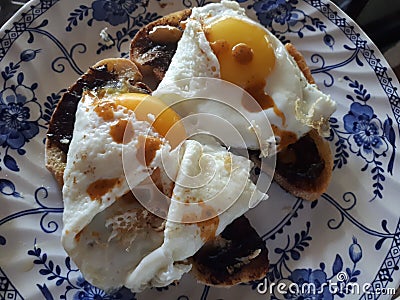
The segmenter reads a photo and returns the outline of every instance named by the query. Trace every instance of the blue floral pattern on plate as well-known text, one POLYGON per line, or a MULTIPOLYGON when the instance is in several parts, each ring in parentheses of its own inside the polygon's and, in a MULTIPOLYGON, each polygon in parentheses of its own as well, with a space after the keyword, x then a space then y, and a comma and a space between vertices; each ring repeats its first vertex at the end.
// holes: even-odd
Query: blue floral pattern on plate
POLYGON ((335 136, 339 138, 335 144, 336 152, 334 162, 334 167, 341 168, 348 162, 347 158, 349 157, 348 149, 354 154, 364 159, 367 164, 360 170, 365 171, 372 165, 371 171, 374 182, 373 187, 373 197, 371 201, 377 198, 383 198, 382 192, 384 188, 381 182, 385 181, 385 172, 381 158, 385 159, 390 149, 391 153, 387 168, 387 172, 393 175, 393 168, 395 156, 396 142, 396 138, 393 125, 393 121, 388 115, 383 123, 374 112, 373 107, 367 104, 371 97, 364 85, 345 76, 344 80, 349 82, 349 87, 353 89, 355 95, 349 94, 345 97, 352 102, 348 113, 343 116, 343 131, 339 127, 337 118, 333 117, 331 119, 332 128, 329 140, 334 140, 335 136))
MULTIPOLYGON (((400 212, 395 201, 400 184, 396 176, 399 160, 396 150, 399 142, 400 100, 398 93, 398 83, 377 49, 369 43, 359 28, 327 1, 315 0, 239 0, 252 16, 268 28, 283 42, 292 42, 302 51, 320 88, 331 94, 339 104, 338 111, 331 119, 331 133, 328 138, 334 157, 334 172, 330 189, 318 201, 310 203, 291 197, 274 185, 270 192, 270 200, 249 214, 269 249, 271 266, 264 280, 269 286, 286 280, 301 286, 313 284, 322 290, 318 293, 314 290, 293 292, 282 295, 273 290, 268 296, 274 299, 385 299, 390 296, 378 292, 383 289, 397 287, 399 283, 400 239, 400 212), (330 290, 324 284, 336 278, 344 286, 349 283, 369 283, 371 289, 356 294, 344 289, 330 290)), ((141 27, 167 13, 187 7, 203 5, 209 1, 197 0, 184 0, 172 3, 164 0, 123 0, 119 1, 103 0, 66 1, 51 0, 33 0, 0 33, 0 147, 0 298, 21 299, 148 299, 161 297, 171 299, 213 299, 250 298, 262 288, 263 281, 247 283, 225 291, 186 281, 163 288, 154 289, 135 295, 125 290, 114 293, 107 293, 89 284, 62 249, 59 239, 61 227, 62 202, 55 182, 43 166, 43 151, 46 129, 52 113, 67 86, 88 67, 103 57, 127 56, 130 40, 141 27), (107 40, 100 38, 100 32, 106 28, 107 40), (20 260, 29 262, 30 268, 20 266, 20 260)))
POLYGON ((147 12, 148 1, 134 0, 124 0, 120 1, 106 0, 97 0, 92 3, 90 7, 82 4, 71 12, 68 20, 69 22, 66 31, 72 31, 74 26, 78 26, 79 22, 92 13, 92 17, 87 22, 87 26, 92 26, 94 21, 103 21, 112 26, 117 26, 121 24, 122 28, 116 32, 114 36, 107 33, 108 38, 106 42, 103 41, 97 44, 99 47, 95 53, 99 54, 102 52, 116 47, 121 56, 127 56, 127 52, 123 52, 122 49, 123 45, 129 42, 137 32, 139 28, 160 17, 157 13, 151 13, 147 12))
POLYGON ((120 1, 101 0, 97 0, 92 3, 93 14, 93 18, 99 21, 105 21, 109 23, 113 26, 116 26, 123 23, 127 22, 133 12, 138 9, 138 6, 141 5, 141 1, 134 1, 130 0, 120 1))
POLYGON ((35 95, 35 89, 39 86, 36 82, 27 87, 24 81, 24 72, 17 72, 23 62, 25 63, 35 59, 36 55, 40 50, 27 49, 20 53, 20 60, 16 63, 11 62, 1 73, 3 81, 3 88, 0 92, 0 145, 5 149, 3 159, 3 163, 9 170, 18 172, 19 168, 14 158, 9 152, 16 150, 19 155, 24 155, 26 151, 22 147, 39 133, 39 125, 38 121, 41 117, 41 105, 39 104, 35 95), (9 81, 16 77, 17 84, 10 84, 9 81))

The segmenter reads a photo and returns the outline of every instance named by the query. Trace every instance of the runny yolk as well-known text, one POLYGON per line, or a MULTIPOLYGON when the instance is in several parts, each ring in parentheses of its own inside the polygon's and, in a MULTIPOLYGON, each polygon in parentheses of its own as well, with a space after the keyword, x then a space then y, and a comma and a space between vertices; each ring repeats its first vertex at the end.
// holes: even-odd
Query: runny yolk
MULTIPOLYGON (((206 37, 219 61, 221 78, 243 88, 253 96, 263 110, 272 108, 277 115, 282 118, 282 123, 285 123, 284 115, 276 106, 272 98, 263 91, 266 84, 266 79, 274 68, 276 59, 273 48, 270 43, 266 33, 263 29, 248 22, 235 18, 224 18, 213 23, 205 28, 206 37)), ((249 105, 244 104, 244 107, 249 107, 249 105)))
POLYGON ((134 93, 125 93, 116 96, 115 105, 121 105, 135 112, 135 116, 137 120, 150 122, 155 130, 162 136, 166 138, 170 143, 172 148, 175 148, 182 141, 186 138, 186 132, 178 114, 174 110, 170 108, 163 102, 155 97, 144 94, 134 93), (154 121, 149 118, 149 114, 154 115, 154 121))

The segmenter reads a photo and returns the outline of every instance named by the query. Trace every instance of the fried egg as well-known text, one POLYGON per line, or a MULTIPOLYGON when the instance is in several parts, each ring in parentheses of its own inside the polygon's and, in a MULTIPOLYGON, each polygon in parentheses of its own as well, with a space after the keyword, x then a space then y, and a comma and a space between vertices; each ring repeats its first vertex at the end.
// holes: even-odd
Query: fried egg
POLYGON ((205 138, 201 142, 193 140, 178 140, 185 137, 185 130, 178 115, 156 98, 134 93, 118 93, 100 90, 85 92, 77 108, 75 125, 64 175, 63 197, 64 203, 62 242, 65 249, 87 280, 96 286, 105 290, 113 290, 125 286, 137 293, 148 287, 163 287, 179 279, 192 268, 186 260, 197 252, 207 240, 221 233, 228 224, 266 197, 249 178, 252 164, 247 158, 235 155, 214 141, 205 138), (147 211, 140 196, 139 189, 147 189, 150 199, 154 200, 162 190, 164 198, 160 200, 170 203, 166 213, 166 220, 154 215, 155 211, 147 211), (177 133, 170 138, 167 133, 174 127, 177 133), (154 180, 153 184, 146 185, 154 180))
MULTIPOLYGON (((192 9, 191 15, 184 25, 185 29, 164 78, 153 94, 169 105, 188 99, 218 97, 223 103, 233 105, 246 120, 240 118, 224 109, 222 105, 209 101, 199 105, 193 105, 189 101, 187 107, 181 104, 177 112, 184 116, 195 113, 212 113, 227 120, 234 125, 244 138, 247 148, 260 149, 263 156, 271 155, 270 143, 276 140, 279 150, 294 142, 314 127, 323 135, 329 130, 328 119, 336 108, 335 102, 317 88, 315 84, 309 84, 296 63, 279 40, 266 29, 245 15, 245 10, 235 1, 223 1, 192 9), (246 91, 233 97, 227 97, 218 85, 206 85, 200 81, 205 77, 222 79, 242 88, 246 91), (273 130, 268 130, 263 121, 267 117, 273 130), (255 104, 248 101, 245 94, 250 94, 255 100, 255 104)), ((239 147, 234 141, 229 141, 228 146, 239 147)))
POLYGON ((133 213, 121 217, 128 228, 137 222, 139 215, 135 213, 141 206, 133 201, 127 203, 120 199, 130 193, 130 187, 138 185, 152 174, 161 163, 159 152, 164 149, 168 152, 177 141, 164 139, 163 135, 171 126, 179 121, 179 117, 158 100, 144 95, 132 93, 123 94, 100 91, 86 91, 77 107, 73 136, 68 153, 66 167, 64 173, 63 199, 64 203, 62 242, 65 249, 88 280, 105 289, 118 288, 124 281, 123 276, 140 261, 142 252, 146 254, 162 242, 162 238, 145 226, 136 236, 129 237, 130 232, 124 232, 127 237, 117 238, 112 229, 115 222, 110 221, 123 211, 133 213), (122 156, 124 152, 129 156, 129 162, 123 164, 122 156), (130 245, 135 240, 135 251, 128 251, 130 245), (154 120, 154 114, 161 117, 154 120), (130 243, 126 244, 126 239, 130 239, 130 243), (104 259, 100 255, 107 255, 104 259))

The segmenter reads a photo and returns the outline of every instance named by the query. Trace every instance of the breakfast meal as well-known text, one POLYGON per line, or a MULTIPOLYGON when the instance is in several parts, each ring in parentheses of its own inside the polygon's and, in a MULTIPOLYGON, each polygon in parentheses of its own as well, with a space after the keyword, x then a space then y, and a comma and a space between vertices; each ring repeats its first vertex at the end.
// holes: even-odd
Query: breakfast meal
POLYGON ((128 59, 105 59, 94 65, 64 94, 50 123, 46 145, 46 166, 54 175, 63 191, 64 208, 62 241, 65 249, 89 281, 106 290, 115 289, 123 285, 139 292, 148 286, 164 286, 178 279, 191 269, 199 281, 209 284, 225 286, 262 278, 268 270, 267 251, 265 245, 243 214, 249 207, 248 202, 254 193, 259 199, 264 196, 249 179, 251 162, 243 157, 234 157, 224 148, 216 144, 199 147, 199 143, 190 139, 170 153, 170 146, 176 146, 176 140, 167 141, 161 134, 164 130, 179 122, 180 117, 154 98, 147 98, 149 91, 135 65, 128 59), (161 152, 155 150, 162 150, 171 158, 180 150, 182 155, 173 188, 174 198, 180 197, 194 201, 201 196, 208 200, 209 190, 222 190, 222 196, 233 204, 228 210, 214 214, 219 208, 216 200, 214 207, 206 202, 200 204, 201 210, 200 215, 212 213, 211 218, 197 223, 197 217, 173 216, 182 213, 177 202, 172 202, 167 221, 146 210, 139 202, 130 188, 146 179, 149 175, 166 196, 172 197, 171 182, 162 182, 161 152), (192 193, 176 184, 179 180, 179 174, 195 173, 205 152, 218 162, 218 176, 203 189, 194 189, 192 193), (146 119, 149 112, 157 114, 157 107, 167 108, 160 122, 151 124, 146 119), (219 258, 221 269, 203 259, 220 252, 219 258), (129 158, 129 167, 133 172, 124 172, 122 156, 124 151, 129 158), (235 179, 227 185, 223 180, 228 181, 231 176, 235 179), (145 111, 137 110, 141 102, 145 111), (170 221, 178 218, 185 223, 170 221), (241 194, 236 202, 230 200, 241 194), (245 263, 238 264, 238 259, 243 259, 245 263), (215 243, 215 235, 219 242, 215 243))
POLYGON ((46 142, 46 166, 54 176, 62 190, 64 206, 62 244, 87 281, 104 290, 115 290, 124 286, 137 293, 152 287, 163 287, 180 280, 189 271, 198 281, 209 285, 228 286, 263 278, 268 270, 268 252, 264 242, 243 214, 268 197, 265 191, 258 183, 260 176, 256 169, 269 173, 263 162, 264 158, 276 157, 275 181, 291 194, 306 200, 315 200, 327 189, 332 171, 332 157, 329 146, 322 136, 329 131, 328 119, 335 109, 335 102, 317 88, 303 57, 291 44, 285 46, 266 29, 246 16, 237 2, 224 1, 174 13, 144 26, 131 41, 130 59, 110 58, 96 63, 70 87, 59 102, 50 122, 46 142), (194 114, 201 115, 210 113, 228 122, 241 137, 243 142, 227 137, 222 141, 214 137, 192 135, 185 120, 194 114), (224 81, 244 92, 223 95, 224 81), (230 110, 232 105, 243 119, 230 110), (241 155, 238 147, 248 155, 241 155))

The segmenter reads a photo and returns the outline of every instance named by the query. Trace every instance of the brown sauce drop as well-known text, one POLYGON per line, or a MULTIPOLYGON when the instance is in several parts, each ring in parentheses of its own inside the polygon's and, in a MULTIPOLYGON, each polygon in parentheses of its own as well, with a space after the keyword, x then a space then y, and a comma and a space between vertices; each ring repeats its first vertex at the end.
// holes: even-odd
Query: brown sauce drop
MULTIPOLYGON (((218 227, 219 223, 219 218, 216 211, 212 206, 208 205, 201 201, 197 204, 201 207, 201 211, 200 215, 196 214, 197 213, 186 214, 183 216, 182 221, 184 223, 191 224, 195 224, 199 227, 201 239, 206 242, 216 236, 216 231, 218 227), (205 221, 198 221, 203 220, 205 221)), ((192 202, 194 206, 195 204, 192 202)))
POLYGON ((136 156, 138 160, 142 165, 149 166, 153 160, 156 154, 157 150, 159 150, 161 145, 161 140, 158 138, 147 136, 147 137, 140 135, 138 138, 138 142, 136 156))
POLYGON ((113 139, 116 143, 122 144, 122 143, 126 144, 130 142, 132 139, 134 134, 134 130, 133 126, 131 122, 125 119, 120 119, 117 123, 111 126, 110 127, 110 134, 113 139))
POLYGON ((279 137, 280 139, 280 141, 278 147, 278 151, 279 151, 285 148, 289 145, 295 143, 297 140, 297 136, 294 132, 281 129, 275 125, 272 124, 271 126, 275 136, 279 137))
POLYGON ((200 235, 203 241, 207 241, 215 237, 216 235, 216 231, 218 227, 219 223, 219 218, 215 210, 212 206, 207 205, 204 203, 200 202, 199 204, 202 208, 201 217, 203 219, 207 219, 207 220, 197 223, 197 225, 200 229, 200 235))
POLYGON ((109 102, 103 102, 97 104, 94 109, 98 116, 102 118, 106 121, 110 121, 114 119, 114 111, 116 108, 116 107, 115 103, 109 102))
POLYGON ((237 43, 232 49, 232 55, 236 62, 237 62, 244 65, 248 64, 252 61, 254 54, 253 50, 251 47, 244 43, 237 43))
POLYGON ((81 236, 83 230, 82 230, 76 234, 74 238, 77 243, 79 243, 81 236))
POLYGON ((217 56, 222 53, 228 51, 230 47, 229 43, 225 40, 216 40, 218 41, 211 42, 210 45, 213 51, 217 56))
POLYGON ((104 97, 106 93, 106 89, 102 88, 103 89, 99 89, 99 91, 97 93, 97 97, 101 99, 102 98, 104 97))
POLYGON ((259 80, 261 81, 251 83, 246 87, 245 88, 246 91, 253 96, 263 110, 270 109, 268 108, 273 108, 275 105, 273 100, 271 96, 267 95, 264 91, 264 87, 266 83, 265 80, 259 80))
MULTIPOLYGON (((262 110, 266 110, 271 108, 273 109, 275 114, 282 119, 282 125, 286 125, 286 118, 284 114, 276 105, 274 101, 271 96, 265 93, 264 88, 266 84, 266 82, 264 78, 263 80, 257 81, 249 84, 245 89, 252 97, 254 97, 260 106, 262 110)), ((248 108, 250 106, 248 105, 244 107, 248 108)))
POLYGON ((101 201, 101 197, 111 190, 118 184, 120 183, 118 178, 113 178, 109 179, 100 179, 90 184, 87 189, 87 192, 91 199, 92 200, 96 200, 101 201))
POLYGON ((219 217, 217 216, 208 220, 197 223, 197 225, 200 229, 200 234, 201 238, 203 241, 207 241, 215 237, 219 222, 219 217))

